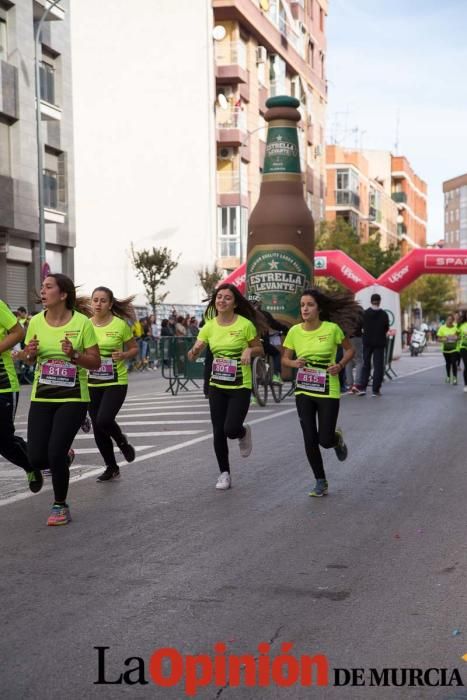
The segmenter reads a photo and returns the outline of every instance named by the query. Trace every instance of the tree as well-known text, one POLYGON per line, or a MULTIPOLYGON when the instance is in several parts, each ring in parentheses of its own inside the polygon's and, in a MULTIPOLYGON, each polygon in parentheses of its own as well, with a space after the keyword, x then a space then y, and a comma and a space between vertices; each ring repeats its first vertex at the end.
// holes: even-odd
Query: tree
POLYGON ((339 218, 332 222, 322 222, 316 244, 316 250, 341 250, 358 263, 373 276, 377 278, 400 258, 400 248, 396 245, 392 245, 385 249, 381 248, 381 235, 377 233, 370 233, 368 242, 362 242, 358 234, 352 226, 342 219, 339 218))
POLYGON ((425 319, 433 320, 447 311, 447 303, 456 300, 456 284, 453 276, 439 275, 424 275, 406 288, 401 294, 401 305, 402 309, 406 310, 411 307, 417 302, 421 304, 423 315, 425 319))
POLYGON ((135 251, 133 244, 131 242, 131 253, 132 263, 135 269, 137 275, 142 281, 154 315, 157 303, 162 303, 166 297, 168 293, 158 294, 159 288, 163 286, 173 271, 178 265, 179 255, 176 260, 172 259, 172 252, 165 247, 159 248, 154 247, 150 250, 135 251))
POLYGON ((219 282, 223 279, 223 275, 214 265, 211 271, 208 266, 206 266, 197 271, 197 274, 201 285, 207 297, 210 298, 212 295, 219 282))

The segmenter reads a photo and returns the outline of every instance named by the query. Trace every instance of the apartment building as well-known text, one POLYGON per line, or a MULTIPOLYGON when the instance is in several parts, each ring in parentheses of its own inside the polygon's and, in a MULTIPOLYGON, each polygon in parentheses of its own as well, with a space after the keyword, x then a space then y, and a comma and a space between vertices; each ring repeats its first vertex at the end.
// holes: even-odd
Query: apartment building
MULTIPOLYGON (((467 173, 443 182, 444 204, 445 209, 444 230, 444 240, 447 248, 456 248, 467 249, 467 173)), ((458 276, 458 302, 463 305, 467 305, 467 277, 463 276, 458 276)))
POLYGON ((326 148, 327 189, 326 210, 326 219, 332 221, 339 217, 351 224, 359 233, 362 240, 366 241, 372 232, 378 232, 381 236, 381 246, 386 247, 400 244, 402 255, 413 247, 425 247, 427 226, 427 185, 416 175, 405 157, 395 156, 387 151, 364 149, 351 150, 332 145, 326 148))
MULTIPOLYGON (((35 291, 40 288, 38 182, 34 43, 35 27, 50 4, 48 0, 0 0, 0 295, 14 310, 19 304, 33 309, 35 301, 35 291)), ((73 182, 73 153, 70 36, 68 0, 62 0, 59 5, 50 10, 41 33, 38 55, 40 63, 39 109, 43 149, 43 171, 46 259, 51 269, 73 275, 73 251, 75 244, 73 182)))
POLYGON ((392 197, 399 207, 400 231, 402 241, 401 246, 402 253, 406 253, 413 247, 426 247, 427 227, 427 185, 414 171, 406 157, 391 155, 391 177, 392 197))
POLYGON ((359 234, 361 241, 367 241, 370 235, 376 233, 380 234, 382 247, 386 248, 399 243, 398 232, 398 208, 391 196, 391 186, 390 167, 388 176, 387 165, 381 157, 379 168, 375 155, 368 151, 347 149, 334 145, 326 146, 326 173, 327 177, 326 216, 327 221, 343 220, 350 224, 359 234))
POLYGON ((326 77, 325 73, 327 0, 213 0, 214 20, 214 53, 216 88, 217 202, 217 261, 219 266, 228 270, 236 268, 245 258, 248 215, 258 200, 267 133, 264 118, 266 98, 287 93, 299 99, 302 118, 299 127, 301 163, 304 182, 304 196, 317 222, 324 214, 324 134, 326 99, 326 77))

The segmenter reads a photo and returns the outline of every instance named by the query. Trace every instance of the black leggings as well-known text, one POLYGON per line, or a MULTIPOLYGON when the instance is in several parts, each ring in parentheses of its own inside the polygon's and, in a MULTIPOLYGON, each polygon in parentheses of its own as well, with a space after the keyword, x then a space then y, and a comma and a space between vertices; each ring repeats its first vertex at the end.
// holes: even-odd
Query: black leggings
POLYGON ((239 439, 244 437, 245 431, 243 424, 249 409, 251 393, 251 389, 225 389, 209 386, 209 399, 211 418, 213 427, 214 449, 219 466, 220 472, 230 472, 229 461, 229 455, 227 439, 239 439))
POLYGON ((118 468, 115 457, 112 437, 119 447, 125 440, 121 430, 115 420, 116 416, 124 402, 127 392, 127 385, 115 385, 104 388, 99 388, 89 387, 91 402, 89 406, 89 411, 93 426, 95 441, 106 465, 114 469, 118 468))
POLYGON ((460 353, 460 358, 462 359, 463 363, 463 377, 465 386, 467 386, 467 349, 461 348, 460 353))
MULTIPOLYGON (((452 376, 456 378, 457 376, 457 371, 458 361, 459 357, 457 352, 443 352, 445 360, 446 366, 446 373, 449 379, 451 372, 452 368, 452 376)), ((464 378, 465 376, 465 370, 464 372, 464 378)))
POLYGON ((320 447, 332 448, 337 446, 336 427, 339 410, 339 399, 318 398, 301 394, 296 396, 296 405, 304 438, 306 455, 316 479, 326 479, 320 447))
POLYGON ((75 437, 85 417, 88 404, 83 402, 45 402, 31 401, 28 419, 28 451, 31 467, 35 472, 48 468, 52 471, 52 483, 56 502, 62 503, 66 501, 69 482, 69 460, 68 453, 75 437))
POLYGON ((0 455, 14 464, 23 468, 26 472, 31 471, 28 456, 26 443, 22 437, 15 435, 14 419, 16 411, 19 394, 18 392, 5 392, 0 394, 0 455))

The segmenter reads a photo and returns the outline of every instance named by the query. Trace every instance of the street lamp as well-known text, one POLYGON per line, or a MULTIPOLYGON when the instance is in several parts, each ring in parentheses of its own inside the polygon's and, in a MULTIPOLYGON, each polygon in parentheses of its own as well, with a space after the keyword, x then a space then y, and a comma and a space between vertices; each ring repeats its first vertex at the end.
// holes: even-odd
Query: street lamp
POLYGON ((37 159, 38 171, 38 196, 39 218, 39 279, 41 283, 45 272, 46 254, 45 226, 44 205, 43 161, 43 149, 41 123, 41 109, 40 105, 41 101, 40 90, 40 73, 39 52, 40 36, 43 24, 49 13, 61 0, 53 0, 44 11, 37 24, 34 35, 35 52, 34 56, 35 66, 35 86, 36 108, 37 159))

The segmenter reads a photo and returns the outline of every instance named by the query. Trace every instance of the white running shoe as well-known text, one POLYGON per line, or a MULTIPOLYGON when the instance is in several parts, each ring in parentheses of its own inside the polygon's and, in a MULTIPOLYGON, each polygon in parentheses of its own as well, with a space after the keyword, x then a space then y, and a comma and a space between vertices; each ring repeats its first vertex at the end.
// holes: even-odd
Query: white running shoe
POLYGON ((251 429, 249 425, 245 423, 244 427, 245 429, 245 433, 244 437, 239 439, 239 445, 240 453, 243 458, 247 458, 251 454, 252 448, 252 440, 251 429))
POLYGON ((221 490, 226 490, 231 488, 231 477, 229 472, 225 471, 220 474, 216 483, 216 489, 221 490))
POLYGON ((464 390, 463 388, 464 393, 467 393, 467 386, 464 386, 464 390))

